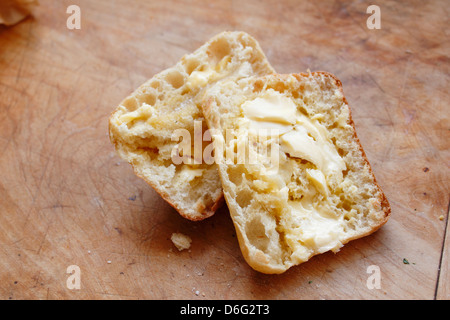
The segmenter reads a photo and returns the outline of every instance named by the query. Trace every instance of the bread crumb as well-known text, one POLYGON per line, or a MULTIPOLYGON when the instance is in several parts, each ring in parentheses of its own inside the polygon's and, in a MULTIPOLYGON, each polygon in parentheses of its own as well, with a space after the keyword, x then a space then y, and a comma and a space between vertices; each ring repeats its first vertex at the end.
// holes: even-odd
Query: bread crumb
POLYGON ((442 214, 439 218, 439 220, 442 220, 440 221, 444 220, 444 216, 442 214))
POLYGON ((171 240, 173 243, 177 248, 180 251, 187 249, 189 249, 192 241, 190 237, 181 233, 172 233, 171 238, 171 240))

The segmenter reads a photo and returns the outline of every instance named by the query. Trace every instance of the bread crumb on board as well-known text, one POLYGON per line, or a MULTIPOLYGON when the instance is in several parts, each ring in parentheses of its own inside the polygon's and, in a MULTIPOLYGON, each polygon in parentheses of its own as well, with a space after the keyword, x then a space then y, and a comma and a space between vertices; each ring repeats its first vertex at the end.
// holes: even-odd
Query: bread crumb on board
POLYGON ((171 238, 171 240, 176 247, 179 251, 185 250, 190 248, 191 244, 192 241, 190 237, 181 233, 172 233, 171 238))

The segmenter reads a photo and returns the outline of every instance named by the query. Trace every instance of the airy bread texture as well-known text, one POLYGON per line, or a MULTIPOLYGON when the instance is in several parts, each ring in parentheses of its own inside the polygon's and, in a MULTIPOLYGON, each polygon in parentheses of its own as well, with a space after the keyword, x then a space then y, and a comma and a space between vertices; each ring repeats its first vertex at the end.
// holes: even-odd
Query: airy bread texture
POLYGON ((341 82, 329 73, 317 72, 305 74, 271 75, 224 82, 208 89, 203 110, 208 125, 212 130, 217 162, 226 200, 237 234, 241 250, 248 264, 256 270, 265 273, 281 273, 293 266, 308 261, 312 256, 331 250, 335 253, 346 243, 374 232, 386 222, 390 213, 389 203, 375 179, 368 161, 358 139, 347 102, 343 93, 341 82))
MULTIPOLYGON (((213 84, 226 80, 237 80, 244 77, 266 75, 274 72, 256 40, 244 32, 224 32, 214 37, 194 52, 186 55, 174 66, 159 73, 142 85, 121 103, 109 119, 110 138, 120 156, 132 165, 135 173, 149 184, 184 217, 190 220, 201 220, 214 214, 223 202, 223 194, 219 175, 215 164, 208 164, 202 159, 194 159, 194 153, 176 155, 184 158, 182 163, 175 164, 172 157, 180 141, 184 139, 173 135, 178 130, 185 130, 190 133, 192 150, 194 150, 194 133, 202 138, 207 127, 200 106, 205 90, 213 84), (195 127, 195 120, 202 124, 199 131, 195 127)), ((202 142, 201 148, 205 148, 202 142)))

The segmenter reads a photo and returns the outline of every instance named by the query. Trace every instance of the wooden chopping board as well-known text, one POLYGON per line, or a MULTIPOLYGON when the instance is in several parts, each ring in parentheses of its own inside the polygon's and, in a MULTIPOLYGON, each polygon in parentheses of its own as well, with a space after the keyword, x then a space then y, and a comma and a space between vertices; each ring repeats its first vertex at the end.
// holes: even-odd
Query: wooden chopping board
POLYGON ((446 1, 385 1, 381 2, 381 29, 367 29, 369 1, 155 1, 62 0, 42 2, 29 18, 12 27, 0 27, 0 277, 0 299, 450 299, 449 237, 448 226, 450 143, 449 75, 450 69, 449 13, 446 1), (242 258, 226 206, 203 222, 191 222, 182 218, 147 185, 133 174, 131 167, 117 156, 108 138, 108 117, 122 99, 155 73, 173 65, 185 54, 193 51, 214 35, 225 30, 246 31, 258 40, 274 68, 280 73, 324 70, 333 73, 342 81, 360 139, 379 182, 392 206, 392 216, 383 228, 371 236, 349 243, 336 254, 325 253, 280 275, 265 275, 253 271, 242 258), (74 3, 81 9, 81 30, 68 30, 66 9, 74 3), (173 232, 181 232, 193 238, 190 250, 178 251, 169 239, 173 232), (68 287, 68 266, 78 266, 80 272, 80 289, 68 287), (370 266, 378 266, 381 276, 379 289, 369 287, 370 266))

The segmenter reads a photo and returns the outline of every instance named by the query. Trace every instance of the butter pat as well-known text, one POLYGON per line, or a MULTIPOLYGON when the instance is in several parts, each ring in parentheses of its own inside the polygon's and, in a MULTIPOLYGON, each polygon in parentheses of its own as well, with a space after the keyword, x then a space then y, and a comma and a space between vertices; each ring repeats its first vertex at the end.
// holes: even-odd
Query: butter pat
POLYGON ((327 177, 334 175, 338 176, 339 180, 342 180, 342 171, 346 169, 345 163, 338 153, 335 146, 328 138, 325 128, 317 122, 314 123, 305 117, 301 117, 303 124, 295 126, 294 130, 288 132, 281 137, 281 146, 283 151, 287 153, 292 157, 304 159, 314 164, 327 177))
MULTIPOLYGON (((340 181, 342 180, 342 171, 346 169, 345 163, 338 153, 335 146, 329 138, 327 129, 318 121, 324 117, 320 113, 317 117, 310 119, 298 111, 295 103, 290 99, 284 96, 280 93, 272 89, 268 89, 266 92, 255 99, 244 102, 241 106, 244 117, 239 126, 248 129, 249 133, 268 138, 269 137, 280 136, 279 143, 281 151, 293 158, 297 158, 306 160, 314 164, 318 170, 308 172, 308 179, 313 183, 317 190, 325 196, 327 196, 329 192, 327 184, 327 178, 334 176, 340 181)), ((284 173, 286 160, 281 160, 277 165, 278 172, 284 173)))
POLYGON ((203 71, 195 71, 191 73, 187 81, 187 86, 190 88, 198 87, 202 87, 206 85, 213 77, 216 73, 213 69, 207 69, 203 71))
POLYGON ((319 170, 309 169, 307 169, 306 172, 307 177, 314 185, 317 190, 326 197, 329 195, 329 189, 328 189, 324 174, 319 170))
MULTIPOLYGON (((268 89, 264 94, 253 100, 244 102, 241 106, 244 117, 248 122, 248 127, 249 131, 260 136, 272 136, 277 135, 281 136, 281 150, 293 157, 307 160, 316 165, 321 172, 326 176, 330 176, 336 174, 340 177, 342 176, 342 171, 346 169, 345 163, 338 153, 335 147, 328 137, 326 128, 318 122, 319 117, 312 120, 297 111, 297 108, 294 102, 280 93, 272 89, 268 89)), ((318 185, 322 185, 317 181, 322 181, 317 174, 313 174, 318 185)))
POLYGON ((249 129, 260 134, 265 135, 263 130, 278 130, 280 135, 290 130, 291 130, 296 120, 296 106, 294 102, 272 89, 268 89, 265 94, 253 100, 244 102, 241 107, 245 118, 250 119, 250 125, 249 129))
POLYGON ((129 112, 124 114, 119 117, 119 122, 120 120, 121 124, 125 123, 128 123, 132 121, 144 119, 149 119, 147 118, 151 117, 155 110, 152 106, 145 103, 143 103, 141 107, 132 112, 129 112))
MULTIPOLYGON (((288 203, 291 211, 285 222, 285 238, 290 247, 294 249, 291 258, 300 261, 306 261, 315 251, 320 253, 330 250, 337 251, 342 245, 341 239, 346 235, 343 229, 342 217, 332 214, 329 180, 337 180, 340 184, 344 178, 342 172, 347 166, 329 137, 327 128, 319 122, 324 118, 324 114, 317 114, 311 118, 298 111, 295 102, 272 89, 268 89, 265 93, 253 100, 244 102, 241 107, 244 118, 239 124, 240 128, 248 129, 249 134, 256 134, 260 137, 266 137, 260 143, 264 150, 264 145, 277 139, 276 147, 269 148, 279 156, 276 161, 271 161, 271 166, 263 165, 249 170, 255 178, 254 185, 259 191, 275 193, 279 199, 288 203), (312 163, 316 168, 306 168, 306 177, 310 182, 309 190, 303 191, 300 200, 289 200, 289 189, 287 185, 291 178, 294 158, 306 160, 312 163), (323 195, 323 203, 319 205, 315 200, 318 194, 323 195)), ((264 155, 260 150, 257 163, 263 164, 268 163, 268 154, 264 155)))
POLYGON ((335 252, 339 250, 343 245, 341 239, 346 236, 343 228, 342 217, 334 217, 328 214, 326 208, 317 208, 307 201, 289 202, 292 211, 293 223, 299 227, 293 229, 286 233, 286 238, 291 247, 299 249, 299 252, 293 251, 293 257, 297 257, 301 261, 306 261, 309 257, 309 253, 314 252, 322 253, 331 250, 335 252), (303 246, 297 246, 298 241, 302 242, 303 246), (305 252, 305 247, 309 249, 305 252))
POLYGON ((203 174, 204 169, 197 169, 189 168, 188 166, 184 166, 182 170, 180 171, 179 175, 179 179, 186 182, 189 182, 193 180, 197 177, 201 177, 203 174))
POLYGON ((298 127, 293 130, 285 134, 281 138, 281 146, 283 151, 288 154, 292 157, 304 159, 309 161, 313 163, 317 166, 322 165, 322 152, 320 149, 321 146, 316 143, 313 138, 308 135, 308 131, 303 127, 298 127))

